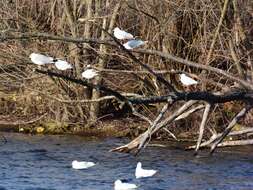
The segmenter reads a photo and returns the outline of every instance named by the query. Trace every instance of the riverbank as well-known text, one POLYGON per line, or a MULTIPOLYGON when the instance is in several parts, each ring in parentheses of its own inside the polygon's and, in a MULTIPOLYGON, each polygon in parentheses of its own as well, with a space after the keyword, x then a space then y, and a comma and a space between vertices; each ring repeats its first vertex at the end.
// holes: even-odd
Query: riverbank
MULTIPOLYGON (((92 125, 72 125, 61 125, 54 122, 42 123, 44 124, 38 123, 23 125, 0 125, 0 132, 15 133, 39 135, 77 135, 86 138, 86 137, 103 138, 120 138, 124 137, 132 139, 143 133, 148 127, 147 123, 131 118, 123 118, 121 119, 113 119, 101 121, 97 122, 92 125)), ((189 145, 189 142, 194 142, 197 137, 195 133, 186 132, 174 129, 173 131, 176 135, 178 139, 174 139, 168 132, 162 131, 156 134, 153 139, 158 141, 163 144, 170 142, 171 145, 183 149, 189 145)))
POLYGON ((15 122, 13 118, 10 122, 10 118, 4 122, 0 123, 0 132, 13 132, 33 134, 74 134, 82 136, 110 137, 135 137, 146 130, 148 126, 145 122, 138 121, 132 118, 112 119, 100 121, 95 122, 91 124, 74 123, 70 124, 65 123, 61 123, 54 121, 47 121, 31 123, 21 122, 15 122))

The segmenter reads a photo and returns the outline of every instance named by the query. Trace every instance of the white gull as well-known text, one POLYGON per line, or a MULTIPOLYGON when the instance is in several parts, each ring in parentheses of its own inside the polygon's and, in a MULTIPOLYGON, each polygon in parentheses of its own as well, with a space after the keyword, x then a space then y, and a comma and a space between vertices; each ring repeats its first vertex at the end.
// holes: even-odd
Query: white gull
POLYGON ((59 70, 63 70, 72 69, 73 67, 71 64, 66 61, 58 59, 55 63, 56 68, 59 70))
POLYGON ((41 54, 35 53, 31 53, 29 57, 30 57, 31 61, 35 64, 40 65, 49 64, 54 62, 54 58, 52 57, 46 56, 41 54))
POLYGON ((184 74, 180 74, 180 81, 181 81, 183 85, 188 86, 196 84, 197 84, 199 83, 195 80, 189 77, 183 73, 184 74))
POLYGON ((83 72, 82 73, 82 77, 89 80, 90 79, 91 79, 97 76, 98 75, 98 71, 97 71, 94 69, 90 67, 92 66, 88 65, 87 64, 87 69, 83 72))
POLYGON ((73 162, 72 160, 72 168, 75 169, 86 169, 90 167, 95 166, 95 163, 91 162, 81 161, 74 160, 73 162))
POLYGON ((147 43, 147 41, 137 40, 131 40, 123 44, 123 45, 125 48, 131 50, 129 49, 133 49, 143 45, 146 43, 147 43))
POLYGON ((135 173, 136 178, 150 177, 154 175, 156 172, 157 174, 157 170, 147 170, 142 168, 142 166, 141 162, 138 162, 137 165, 135 173))
POLYGON ((115 27, 117 28, 114 28, 113 32, 115 33, 113 33, 116 38, 120 40, 133 39, 134 39, 133 35, 125 31, 120 29, 121 28, 115 27))
POLYGON ((129 183, 124 183, 120 180, 116 180, 114 183, 114 190, 125 190, 136 189, 137 187, 137 185, 129 183))

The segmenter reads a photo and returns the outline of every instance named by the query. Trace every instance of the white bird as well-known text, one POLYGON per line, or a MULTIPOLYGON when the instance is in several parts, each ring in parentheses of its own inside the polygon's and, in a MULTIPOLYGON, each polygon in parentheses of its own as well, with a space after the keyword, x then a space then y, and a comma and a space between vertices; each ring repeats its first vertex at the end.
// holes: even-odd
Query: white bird
POLYGON ((195 80, 189 77, 183 73, 184 74, 180 74, 180 81, 181 81, 183 85, 188 86, 196 84, 197 84, 199 83, 195 80))
POLYGON ((114 27, 113 33, 114 31, 114 35, 117 39, 121 40, 130 39, 134 39, 133 35, 127 32, 124 32, 126 31, 119 29, 121 28, 116 27, 115 29, 114 27))
POLYGON ((120 180, 116 180, 114 183, 114 190, 123 190, 136 189, 138 186, 134 184, 128 183, 124 183, 120 180))
POLYGON ((55 61, 55 65, 57 69, 61 70, 65 70, 73 68, 71 64, 66 61, 58 59, 59 60, 55 61))
POLYGON ((147 41, 137 40, 131 40, 127 42, 122 45, 127 49, 133 49, 143 45, 146 43, 147 43, 147 41))
POLYGON ((79 161, 75 160, 73 161, 72 162, 72 168, 75 169, 84 169, 97 165, 95 163, 91 162, 79 161))
POLYGON ((83 72, 82 73, 82 77, 86 79, 91 79, 98 75, 98 71, 94 70, 96 69, 90 68, 90 65, 87 65, 87 69, 83 72))
POLYGON ((29 57, 34 64, 41 65, 47 64, 54 63, 54 58, 52 57, 46 56, 41 54, 35 53, 31 53, 29 57))
POLYGON ((153 176, 156 172, 157 174, 157 170, 148 170, 142 169, 142 165, 140 161, 139 163, 138 161, 135 173, 136 178, 139 179, 137 178, 149 177, 153 176))

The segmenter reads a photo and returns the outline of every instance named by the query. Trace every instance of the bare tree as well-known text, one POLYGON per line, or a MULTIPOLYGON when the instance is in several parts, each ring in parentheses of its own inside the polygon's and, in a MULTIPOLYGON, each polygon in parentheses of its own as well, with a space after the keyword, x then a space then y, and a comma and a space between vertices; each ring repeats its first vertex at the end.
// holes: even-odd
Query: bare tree
POLYGON ((38 117, 47 113, 46 117, 70 123, 91 123, 97 120, 102 111, 111 109, 108 103, 116 98, 121 112, 128 111, 150 125, 146 131, 126 145, 113 149, 113 151, 129 152, 133 151, 137 153, 145 147, 158 131, 164 129, 177 140, 177 134, 168 128, 181 121, 189 120, 192 125, 192 130, 197 130, 198 135, 194 137, 196 145, 189 147, 197 152, 203 147, 210 147, 210 153, 220 146, 247 144, 252 144, 252 140, 246 136, 253 131, 243 127, 237 132, 232 130, 240 122, 247 126, 247 119, 251 120, 252 96, 253 87, 252 82, 252 28, 249 21, 252 17, 252 1, 225 1, 221 7, 217 1, 208 2, 196 1, 192 3, 188 1, 118 1, 112 0, 100 1, 94 0, 80 1, 56 0, 49 3, 41 1, 39 7, 37 2, 18 1, 13 4, 0 2, 3 8, 0 12, 2 20, 0 38, 1 42, 0 77, 0 88, 4 93, 0 94, 4 98, 3 105, 3 112, 7 115, 16 111, 16 115, 26 116, 33 113, 37 113, 38 117), (75 66, 74 72, 62 73, 54 71, 54 67, 39 69, 33 72, 34 66, 30 64, 28 56, 33 50, 56 56, 65 57, 75 66), (124 49, 123 42, 114 38, 111 31, 116 25, 132 33, 138 38, 149 41, 145 47, 132 50, 124 49), (81 80, 81 73, 87 64, 91 64, 101 73, 97 80, 89 81, 81 80), (199 81, 200 84, 189 88, 182 85, 179 79, 180 73, 185 73, 199 81), (237 141, 223 141, 228 136, 237 136, 237 141), (215 126, 218 120, 217 116, 221 117, 223 129, 215 126), (245 9, 245 14, 238 14, 245 9), (36 106, 32 108, 34 101, 36 106))

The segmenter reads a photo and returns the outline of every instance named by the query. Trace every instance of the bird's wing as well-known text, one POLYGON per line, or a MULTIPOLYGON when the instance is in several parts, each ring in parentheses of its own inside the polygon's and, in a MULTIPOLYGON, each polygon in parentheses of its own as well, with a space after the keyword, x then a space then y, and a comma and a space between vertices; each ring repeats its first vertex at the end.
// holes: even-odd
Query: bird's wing
POLYGON ((124 183, 122 184, 125 189, 128 189, 126 188, 131 189, 136 188, 138 187, 134 184, 126 183, 124 183))
POLYGON ((131 41, 127 42, 130 47, 135 48, 144 44, 145 43, 141 40, 129 40, 131 41))
POLYGON ((50 63, 53 61, 53 57, 46 56, 41 54, 38 54, 36 57, 42 61, 44 61, 50 63))
POLYGON ((126 37, 129 38, 133 38, 133 35, 132 34, 127 32, 123 30, 121 30, 120 33, 121 35, 126 37))
POLYGON ((127 42, 123 44, 124 47, 129 50, 132 49, 133 49, 129 44, 128 42, 127 42))
POLYGON ((189 77, 188 76, 187 80, 192 83, 197 83, 197 81, 189 77))

